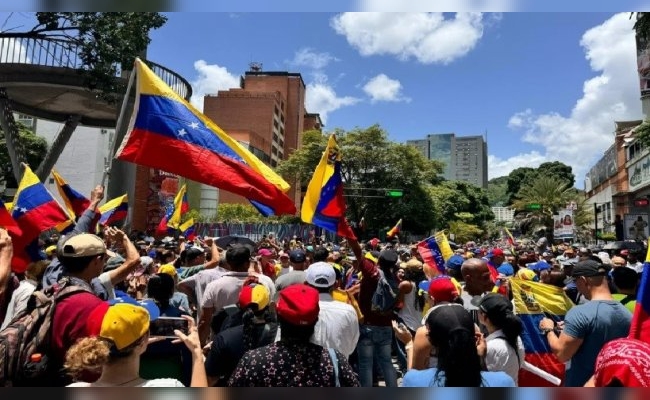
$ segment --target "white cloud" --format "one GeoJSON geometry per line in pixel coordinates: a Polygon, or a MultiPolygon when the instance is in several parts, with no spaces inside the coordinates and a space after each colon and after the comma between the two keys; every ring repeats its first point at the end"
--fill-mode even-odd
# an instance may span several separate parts
{"type": "Polygon", "coordinates": [[[319,53],[308,47],[296,51],[295,55],[293,60],[289,62],[290,64],[301,67],[307,67],[316,70],[320,70],[326,67],[331,61],[340,61],[335,57],[326,52],[319,53]]]}
{"type": "Polygon", "coordinates": [[[371,98],[371,102],[385,101],[392,102],[398,102],[402,101],[409,102],[411,99],[402,95],[402,85],[399,80],[395,80],[390,78],[384,74],[379,74],[373,78],[363,86],[363,91],[371,98]]]}
{"type": "Polygon", "coordinates": [[[358,50],[362,56],[381,55],[393,55],[404,61],[414,58],[424,64],[448,64],[465,55],[473,49],[483,34],[483,26],[482,13],[457,13],[453,19],[446,19],[442,13],[398,13],[355,12],[339,14],[331,20],[331,25],[337,33],[345,36],[349,44],[358,50]]]}
{"type": "Polygon", "coordinates": [[[481,12],[496,11],[504,12],[513,11],[517,11],[517,7],[516,0],[438,0],[434,1],[428,0],[410,0],[407,2],[397,2],[393,0],[358,0],[359,11],[376,11],[389,12],[412,11],[430,11],[447,12],[451,10],[462,12],[483,11],[481,12]]]}
{"type": "Polygon", "coordinates": [[[333,87],[327,83],[327,80],[322,77],[320,81],[316,81],[307,85],[306,90],[306,97],[305,101],[307,110],[312,113],[319,113],[323,124],[327,124],[328,114],[342,107],[354,105],[358,103],[360,99],[350,96],[338,97],[333,87]]]}
{"type": "Polygon", "coordinates": [[[527,167],[536,168],[542,163],[548,161],[545,156],[536,151],[533,151],[529,153],[516,155],[507,159],[503,159],[493,155],[488,155],[488,179],[504,176],[508,175],[512,170],[522,167],[527,167]]]}
{"type": "MultiPolygon", "coordinates": [[[[573,167],[577,182],[582,182],[585,174],[603,154],[613,142],[614,121],[642,119],[639,84],[637,76],[635,36],[632,27],[635,21],[629,19],[629,13],[619,13],[603,23],[585,32],[580,42],[585,51],[586,57],[593,71],[600,74],[585,81],[581,98],[577,100],[569,115],[564,116],[557,112],[538,114],[529,109],[515,114],[509,119],[509,127],[523,132],[522,141],[544,148],[543,156],[548,162],[557,160],[573,167]]],[[[521,155],[505,160],[499,160],[493,157],[495,165],[489,164],[490,176],[505,175],[530,155],[521,155]],[[493,167],[499,172],[492,172],[493,167]]]]}
{"type": "Polygon", "coordinates": [[[227,90],[231,88],[238,88],[240,83],[239,76],[230,73],[227,69],[216,64],[208,64],[203,60],[198,60],[194,62],[194,67],[198,75],[191,83],[193,89],[193,93],[190,100],[193,106],[202,111],[203,109],[203,100],[205,95],[211,94],[215,94],[220,90],[227,90]]]}

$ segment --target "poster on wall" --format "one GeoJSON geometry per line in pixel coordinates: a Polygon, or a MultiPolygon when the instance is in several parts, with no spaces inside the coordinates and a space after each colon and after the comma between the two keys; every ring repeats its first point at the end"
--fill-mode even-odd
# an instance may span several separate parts
{"type": "Polygon", "coordinates": [[[648,218],[648,214],[626,214],[624,217],[624,236],[625,240],[645,240],[649,237],[648,218]]]}
{"type": "Polygon", "coordinates": [[[573,210],[569,209],[565,209],[560,211],[557,215],[554,215],[554,239],[569,239],[574,237],[574,233],[573,210]]]}

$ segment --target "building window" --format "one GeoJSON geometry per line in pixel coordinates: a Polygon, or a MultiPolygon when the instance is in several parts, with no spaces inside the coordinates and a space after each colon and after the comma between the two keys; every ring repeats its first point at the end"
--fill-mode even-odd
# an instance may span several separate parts
{"type": "Polygon", "coordinates": [[[273,160],[271,160],[270,165],[275,168],[277,165],[277,161],[273,160]]]}

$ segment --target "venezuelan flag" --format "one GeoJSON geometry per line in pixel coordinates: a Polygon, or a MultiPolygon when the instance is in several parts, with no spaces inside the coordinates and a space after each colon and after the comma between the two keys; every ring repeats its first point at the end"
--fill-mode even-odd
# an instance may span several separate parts
{"type": "MultiPolygon", "coordinates": [[[[539,323],[546,313],[553,317],[556,322],[562,321],[573,304],[561,288],[546,284],[514,278],[509,280],[513,296],[515,312],[522,321],[524,328],[521,336],[526,353],[525,360],[534,366],[564,381],[565,373],[565,366],[553,355],[547,340],[539,330],[539,323]]],[[[519,378],[519,386],[528,387],[553,387],[551,383],[527,371],[521,370],[519,378]]]]}
{"type": "Polygon", "coordinates": [[[454,255],[453,251],[445,234],[443,231],[439,231],[434,236],[439,247],[444,260],[446,261],[454,255]]]}
{"type": "Polygon", "coordinates": [[[22,231],[22,235],[14,239],[14,257],[12,261],[12,269],[18,273],[23,273],[29,263],[40,259],[38,243],[39,236],[42,232],[55,228],[60,231],[70,226],[72,222],[67,214],[29,167],[25,165],[25,170],[14,198],[11,216],[16,222],[22,231]]]}
{"type": "Polygon", "coordinates": [[[387,237],[390,238],[398,234],[401,230],[402,223],[402,219],[400,219],[393,228],[390,229],[387,233],[387,237]]]}
{"type": "Polygon", "coordinates": [[[75,216],[77,220],[90,205],[90,200],[72,188],[57,172],[53,170],[52,175],[55,180],[59,193],[70,214],[75,216]]]}
{"type": "Polygon", "coordinates": [[[128,198],[126,194],[109,201],[99,208],[101,216],[98,223],[104,226],[108,226],[113,224],[119,221],[126,219],[128,212],[128,198]]]}
{"type": "Polygon", "coordinates": [[[644,266],[641,281],[637,294],[636,306],[634,311],[630,329],[629,338],[635,339],[650,343],[650,249],[649,247],[644,266]]]}
{"type": "Polygon", "coordinates": [[[418,252],[422,257],[425,264],[433,268],[443,275],[445,274],[445,261],[441,250],[437,240],[436,240],[435,236],[426,239],[418,243],[417,248],[418,252]]]}
{"type": "Polygon", "coordinates": [[[20,228],[9,212],[4,203],[0,199],[0,226],[7,230],[12,237],[21,236],[22,232],[20,228]]]}
{"type": "Polygon", "coordinates": [[[168,221],[167,224],[170,228],[178,229],[181,223],[182,214],[183,215],[189,211],[189,204],[187,199],[186,188],[184,184],[177,194],[174,201],[174,205],[173,212],[168,221]]]}
{"type": "Polygon", "coordinates": [[[342,156],[334,134],[328,138],[328,144],[318,164],[308,185],[301,209],[301,219],[305,222],[335,233],[340,236],[357,240],[356,236],[347,222],[345,215],[346,211],[346,205],[343,193],[343,184],[341,176],[341,166],[342,156]]]}
{"type": "Polygon", "coordinates": [[[182,233],[182,234],[186,239],[191,241],[192,240],[196,237],[195,233],[194,220],[195,219],[191,218],[187,220],[187,221],[180,225],[179,229],[182,233]]]}
{"type": "Polygon", "coordinates": [[[136,59],[134,70],[137,78],[135,107],[128,131],[116,154],[116,158],[137,164],[155,168],[246,197],[265,216],[271,215],[296,214],[295,203],[285,194],[289,189],[289,185],[277,174],[237,141],[229,136],[218,126],[178,95],[149,69],[141,60],[136,59]]]}

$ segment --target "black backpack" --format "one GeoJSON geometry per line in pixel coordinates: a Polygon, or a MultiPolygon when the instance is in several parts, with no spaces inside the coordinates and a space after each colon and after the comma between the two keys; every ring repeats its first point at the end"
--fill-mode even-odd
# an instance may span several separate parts
{"type": "Polygon", "coordinates": [[[56,303],[64,298],[77,293],[91,291],[81,286],[73,285],[65,277],[56,285],[44,291],[35,291],[30,297],[26,310],[14,317],[10,324],[0,332],[0,386],[8,387],[15,386],[52,386],[52,382],[58,377],[59,371],[53,370],[51,363],[47,363],[51,344],[51,327],[56,303]]]}

